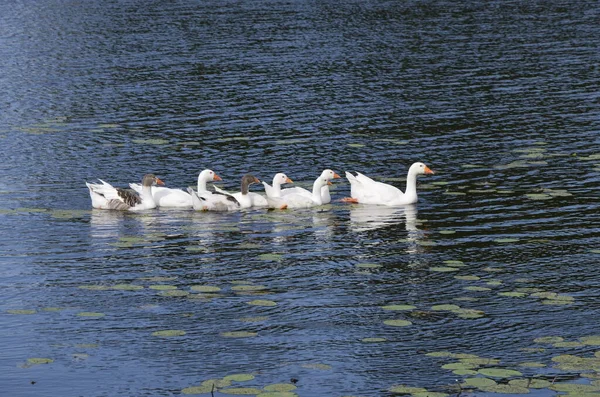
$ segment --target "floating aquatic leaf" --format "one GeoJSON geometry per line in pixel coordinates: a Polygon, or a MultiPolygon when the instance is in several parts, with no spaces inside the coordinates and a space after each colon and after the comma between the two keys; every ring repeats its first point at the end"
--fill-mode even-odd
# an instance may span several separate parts
{"type": "Polygon", "coordinates": [[[456,231],[452,230],[440,230],[439,233],[443,235],[451,235],[456,233],[456,231]]]}
{"type": "Polygon", "coordinates": [[[435,305],[431,307],[431,310],[438,311],[451,311],[460,309],[460,306],[456,305],[448,304],[443,304],[439,305],[435,305]]]}
{"type": "Polygon", "coordinates": [[[368,269],[379,268],[383,266],[381,264],[371,263],[358,263],[360,264],[356,264],[355,267],[360,268],[370,268],[368,269]]]}
{"type": "Polygon", "coordinates": [[[279,383],[275,384],[272,384],[268,385],[263,388],[265,391],[278,392],[290,392],[297,389],[298,388],[294,385],[289,383],[279,383]]]}
{"type": "Polygon", "coordinates": [[[221,288],[215,286],[201,285],[192,285],[190,288],[191,290],[199,292],[217,292],[221,291],[221,288]]]}
{"type": "Polygon", "coordinates": [[[168,143],[169,143],[169,141],[164,139],[135,139],[131,141],[136,144],[140,144],[159,145],[164,145],[168,143]]]}
{"type": "Polygon", "coordinates": [[[274,392],[264,391],[266,392],[262,392],[259,394],[255,396],[258,397],[298,397],[297,393],[291,392],[284,392],[272,391],[274,392]]]}
{"type": "Polygon", "coordinates": [[[527,388],[519,386],[507,384],[497,384],[480,388],[480,390],[494,393],[509,394],[527,394],[531,391],[527,388]]]}
{"type": "Polygon", "coordinates": [[[233,291],[242,292],[261,291],[266,289],[266,287],[262,285],[236,285],[231,288],[233,291]]]}
{"type": "Polygon", "coordinates": [[[494,242],[499,243],[511,243],[521,241],[517,238],[501,238],[499,239],[495,239],[494,242]]]}
{"type": "Polygon", "coordinates": [[[481,292],[490,291],[491,289],[491,288],[475,286],[471,286],[463,288],[468,291],[481,292]]]}
{"type": "Polygon", "coordinates": [[[482,375],[491,377],[504,378],[516,376],[522,376],[522,373],[518,371],[509,369],[499,368],[484,368],[477,371],[482,375]]]}
{"type": "Polygon", "coordinates": [[[143,277],[138,280],[140,280],[152,282],[163,282],[172,281],[177,279],[177,277],[173,276],[153,276],[149,277],[143,277]]]}
{"type": "Polygon", "coordinates": [[[47,312],[57,312],[63,310],[62,308],[54,307],[46,307],[41,309],[41,310],[47,312]]]}
{"type": "Polygon", "coordinates": [[[524,195],[529,199],[532,200],[548,200],[553,198],[553,196],[549,194],[543,193],[532,193],[524,195]]]}
{"type": "Polygon", "coordinates": [[[476,375],[479,373],[475,370],[469,369],[455,369],[457,370],[453,370],[452,373],[458,375],[463,376],[467,376],[476,375]]]}
{"type": "Polygon", "coordinates": [[[259,255],[259,259],[266,261],[281,261],[283,257],[281,254],[267,253],[265,254],[263,254],[259,255]]]}
{"type": "Polygon", "coordinates": [[[497,382],[491,379],[483,377],[476,377],[472,378],[468,378],[463,381],[463,386],[468,386],[477,387],[477,388],[489,386],[498,384],[497,383],[497,382]]]}
{"type": "Polygon", "coordinates": [[[368,343],[374,343],[385,342],[388,340],[385,338],[371,337],[369,338],[365,338],[361,339],[361,342],[368,343]]]}
{"type": "Polygon", "coordinates": [[[466,363],[477,365],[496,365],[500,363],[500,360],[491,358],[473,357],[475,358],[461,358],[460,361],[466,363]]]}
{"type": "Polygon", "coordinates": [[[331,370],[332,368],[332,366],[327,364],[317,363],[310,363],[306,364],[303,364],[302,367],[304,368],[322,370],[331,370]]]}
{"type": "Polygon", "coordinates": [[[247,304],[257,306],[264,306],[268,307],[275,306],[278,304],[276,302],[269,300],[252,300],[254,301],[247,302],[247,304]]]}
{"type": "Polygon", "coordinates": [[[363,144],[354,143],[351,143],[347,144],[348,147],[361,148],[366,146],[363,144]]]}
{"type": "Polygon", "coordinates": [[[519,298],[526,297],[527,295],[526,293],[513,291],[508,291],[510,292],[501,292],[497,295],[509,297],[514,297],[519,298]]]}
{"type": "Polygon", "coordinates": [[[498,286],[503,284],[504,283],[500,280],[490,280],[486,282],[486,285],[494,286],[498,286]]]}
{"type": "Polygon", "coordinates": [[[37,313],[37,311],[32,309],[10,309],[6,311],[6,312],[10,314],[29,315],[37,313]]]}
{"type": "Polygon", "coordinates": [[[508,382],[510,385],[536,389],[543,389],[548,388],[553,383],[545,379],[533,378],[528,379],[515,379],[508,382]]]}
{"type": "Polygon", "coordinates": [[[456,363],[451,363],[443,365],[442,369],[452,370],[465,369],[471,369],[476,368],[479,366],[477,364],[473,364],[462,362],[454,362],[456,363]]]}
{"type": "Polygon", "coordinates": [[[396,320],[385,320],[383,323],[386,325],[398,327],[400,327],[412,325],[412,324],[410,321],[398,319],[394,319],[396,320]]]}
{"type": "Polygon", "coordinates": [[[206,380],[201,383],[201,386],[207,386],[217,388],[222,388],[231,386],[232,382],[230,380],[220,379],[208,379],[210,380],[206,380]]]}
{"type": "Polygon", "coordinates": [[[223,380],[228,381],[239,382],[243,382],[252,380],[255,378],[254,375],[250,374],[233,374],[224,377],[223,380]]]}
{"type": "Polygon", "coordinates": [[[546,367],[546,364],[545,364],[538,362],[523,362],[518,364],[518,366],[522,367],[533,368],[541,368],[546,367]]]}
{"type": "Polygon", "coordinates": [[[600,335],[595,335],[591,336],[588,336],[580,338],[581,343],[582,343],[585,345],[591,345],[596,346],[600,345],[600,335]]]}
{"type": "Polygon", "coordinates": [[[104,313],[96,312],[81,312],[76,314],[81,317],[94,317],[98,318],[100,317],[104,317],[105,315],[104,313]]]}
{"type": "Polygon", "coordinates": [[[169,337],[182,336],[186,334],[186,332],[182,330],[163,330],[159,331],[152,332],[152,336],[163,337],[169,337]]]}
{"type": "Polygon", "coordinates": [[[442,262],[448,266],[455,267],[461,267],[465,266],[464,262],[459,260],[446,260],[442,262]]]}
{"type": "Polygon", "coordinates": [[[547,349],[541,348],[519,348],[520,351],[527,353],[540,353],[545,351],[547,349]]]}
{"type": "Polygon", "coordinates": [[[149,289],[158,290],[174,290],[178,289],[178,287],[174,285],[167,285],[161,284],[163,285],[151,285],[148,287],[149,289]]]}
{"type": "Polygon", "coordinates": [[[434,357],[447,357],[454,358],[456,354],[448,351],[435,351],[437,352],[432,352],[424,354],[427,356],[434,357]]]}
{"type": "Polygon", "coordinates": [[[208,385],[204,385],[200,386],[195,386],[182,389],[181,392],[183,394],[205,394],[210,393],[213,391],[213,387],[208,385]]]}
{"type": "Polygon", "coordinates": [[[412,305],[404,304],[393,304],[395,305],[390,305],[382,306],[381,308],[385,310],[396,311],[409,311],[415,309],[416,307],[412,305]]]}
{"type": "Polygon", "coordinates": [[[393,393],[404,394],[410,394],[417,393],[426,392],[428,391],[424,388],[418,387],[413,387],[401,385],[397,385],[399,386],[394,386],[389,389],[389,391],[393,393]]]}
{"type": "Polygon", "coordinates": [[[595,385],[591,384],[569,383],[555,383],[548,388],[555,391],[573,393],[588,393],[593,392],[600,391],[600,386],[595,385]]]}
{"type": "Polygon", "coordinates": [[[443,194],[447,195],[462,196],[467,194],[463,192],[447,191],[446,191],[443,194]]]}
{"type": "Polygon", "coordinates": [[[467,281],[475,281],[480,280],[480,277],[472,275],[467,275],[465,276],[454,276],[455,280],[456,279],[467,281]]]}
{"type": "Polygon", "coordinates": [[[427,240],[416,240],[417,244],[421,246],[436,246],[437,244],[436,242],[427,240]]]}
{"type": "Polygon", "coordinates": [[[144,289],[144,287],[140,285],[126,284],[117,284],[113,286],[112,285],[111,289],[116,290],[132,291],[136,291],[144,289]]]}
{"type": "Polygon", "coordinates": [[[256,332],[242,331],[233,331],[229,332],[222,332],[220,335],[224,337],[231,338],[241,338],[256,337],[258,334],[256,332]]]}
{"type": "Polygon", "coordinates": [[[54,362],[54,360],[49,358],[28,358],[27,361],[27,363],[32,365],[47,364],[54,362]]]}
{"type": "Polygon", "coordinates": [[[424,391],[426,392],[422,392],[412,393],[412,397],[445,397],[450,396],[446,393],[440,392],[424,391]]]}
{"type": "Polygon", "coordinates": [[[534,339],[534,342],[537,343],[552,344],[564,341],[564,338],[557,336],[547,336],[545,337],[539,337],[534,339]]]}
{"type": "Polygon", "coordinates": [[[459,269],[455,267],[449,267],[440,266],[436,267],[432,267],[428,269],[431,271],[436,272],[451,272],[458,271],[459,269]]]}
{"type": "Polygon", "coordinates": [[[224,389],[220,389],[219,392],[224,394],[241,395],[256,395],[261,393],[262,391],[261,389],[253,388],[228,388],[224,389]]]}
{"type": "Polygon", "coordinates": [[[504,270],[500,268],[487,267],[483,269],[484,271],[491,272],[503,272],[504,270]]]}
{"type": "Polygon", "coordinates": [[[189,295],[191,294],[187,291],[179,290],[166,290],[168,291],[163,291],[159,292],[160,297],[161,296],[168,297],[184,297],[189,295]]]}

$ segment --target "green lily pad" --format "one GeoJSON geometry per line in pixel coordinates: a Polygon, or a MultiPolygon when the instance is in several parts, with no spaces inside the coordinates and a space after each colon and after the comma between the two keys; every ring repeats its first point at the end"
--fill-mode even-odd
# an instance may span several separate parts
{"type": "Polygon", "coordinates": [[[210,393],[215,389],[211,386],[207,385],[202,385],[200,386],[195,386],[182,389],[181,392],[183,394],[205,394],[210,393]]]}
{"type": "Polygon", "coordinates": [[[545,364],[538,362],[523,362],[518,364],[518,366],[522,367],[531,368],[541,368],[546,367],[546,364],[545,364]]]}
{"type": "Polygon", "coordinates": [[[54,360],[49,358],[39,358],[35,357],[37,358],[29,358],[27,359],[27,363],[32,365],[47,364],[54,362],[54,360]]]}
{"type": "Polygon", "coordinates": [[[520,241],[520,239],[516,238],[498,238],[500,239],[495,239],[494,242],[499,243],[512,243],[520,241]]]}
{"type": "Polygon", "coordinates": [[[221,291],[221,288],[215,286],[203,285],[192,285],[190,288],[191,290],[199,292],[207,292],[205,293],[212,292],[217,292],[221,291]]]}
{"type": "Polygon", "coordinates": [[[101,285],[81,285],[83,286],[78,286],[79,289],[90,290],[98,291],[111,289],[110,288],[109,286],[101,285]]]}
{"type": "Polygon", "coordinates": [[[463,369],[470,369],[468,370],[479,367],[478,366],[477,364],[473,364],[464,362],[457,362],[453,363],[449,363],[442,366],[442,369],[452,370],[463,369]]]}
{"type": "Polygon", "coordinates": [[[397,385],[399,386],[394,386],[389,389],[389,391],[393,393],[404,394],[410,394],[426,392],[428,391],[424,388],[420,387],[413,387],[401,385],[397,385]]]}
{"type": "Polygon", "coordinates": [[[114,290],[133,291],[136,291],[144,289],[144,287],[140,285],[128,284],[117,284],[113,286],[110,288],[114,290]]]}
{"type": "Polygon", "coordinates": [[[412,305],[404,304],[396,304],[394,305],[390,305],[382,306],[381,308],[385,310],[396,311],[409,311],[415,309],[416,307],[412,305]]]}
{"type": "Polygon", "coordinates": [[[443,235],[451,235],[456,233],[456,231],[454,230],[440,230],[439,233],[443,235]]]}
{"type": "Polygon", "coordinates": [[[508,382],[510,385],[528,388],[537,389],[543,389],[548,388],[553,383],[545,379],[534,378],[532,379],[515,379],[508,382]]]}
{"type": "Polygon", "coordinates": [[[64,308],[54,307],[46,307],[41,309],[41,310],[47,312],[56,312],[64,310],[62,309],[64,308]]]}
{"type": "Polygon", "coordinates": [[[382,266],[381,264],[371,263],[358,263],[360,264],[356,264],[355,267],[360,268],[364,268],[371,269],[383,267],[382,266]]]}
{"type": "Polygon", "coordinates": [[[263,254],[259,255],[259,259],[263,260],[264,261],[281,261],[283,257],[281,254],[280,254],[266,253],[268,254],[263,254]]]}
{"type": "Polygon", "coordinates": [[[267,316],[257,316],[255,317],[248,317],[240,318],[239,321],[244,322],[262,322],[267,320],[270,318],[267,316]]]}
{"type": "Polygon", "coordinates": [[[448,351],[435,351],[437,352],[432,352],[424,354],[427,356],[434,357],[447,357],[454,358],[456,354],[448,351]]]}
{"type": "Polygon", "coordinates": [[[458,276],[458,275],[453,277],[456,279],[467,281],[475,281],[480,280],[480,277],[472,275],[458,276]]]}
{"type": "Polygon", "coordinates": [[[32,309],[10,309],[6,311],[6,312],[10,314],[25,315],[29,315],[37,313],[37,311],[32,309]]]}
{"type": "Polygon", "coordinates": [[[425,391],[426,392],[422,392],[412,393],[412,397],[447,397],[450,396],[446,393],[441,392],[437,392],[425,391]]]}
{"type": "Polygon", "coordinates": [[[297,389],[298,388],[294,385],[289,383],[279,383],[275,384],[272,384],[268,385],[263,388],[265,391],[276,392],[290,392],[297,389]]]}
{"type": "Polygon", "coordinates": [[[246,292],[261,291],[266,289],[266,287],[262,285],[236,285],[231,288],[233,291],[240,292],[246,292]]]}
{"type": "Polygon", "coordinates": [[[583,346],[584,344],[580,342],[574,341],[567,341],[563,342],[554,343],[553,346],[553,347],[560,348],[574,348],[583,346]]]}
{"type": "Polygon", "coordinates": [[[223,332],[220,334],[222,337],[233,338],[244,338],[255,337],[258,335],[257,332],[243,331],[232,331],[228,332],[223,332]]]}
{"type": "Polygon", "coordinates": [[[461,309],[460,306],[451,304],[442,304],[438,305],[435,305],[431,307],[431,310],[438,311],[452,311],[456,310],[461,309]]]}
{"type": "Polygon", "coordinates": [[[468,291],[478,292],[482,292],[491,291],[491,288],[475,286],[471,286],[463,288],[468,291]]]}
{"type": "Polygon", "coordinates": [[[588,336],[580,338],[581,343],[582,343],[585,345],[591,345],[596,346],[600,345],[600,335],[596,335],[592,336],[588,336]]]}
{"type": "Polygon", "coordinates": [[[157,145],[164,145],[169,143],[169,141],[164,139],[134,139],[133,138],[132,143],[138,144],[157,145]]]}
{"type": "Polygon", "coordinates": [[[549,336],[545,337],[539,337],[534,339],[535,343],[552,344],[565,341],[564,340],[564,338],[557,336],[549,336]]]}
{"type": "Polygon", "coordinates": [[[223,380],[227,381],[238,382],[243,382],[252,380],[255,378],[254,375],[250,374],[233,374],[224,377],[223,380]]]}
{"type": "Polygon", "coordinates": [[[374,343],[385,342],[388,340],[385,338],[371,337],[369,338],[365,338],[361,339],[361,342],[366,343],[374,343]]]}
{"type": "Polygon", "coordinates": [[[473,319],[480,318],[485,316],[485,312],[484,312],[480,310],[473,309],[459,308],[461,309],[452,310],[452,312],[458,315],[458,317],[465,319],[473,319]]]}
{"type": "Polygon", "coordinates": [[[433,267],[429,268],[430,271],[437,272],[450,272],[459,271],[459,269],[455,267],[443,266],[436,266],[438,267],[433,267]]]}
{"type": "Polygon", "coordinates": [[[476,375],[479,373],[475,370],[469,369],[455,369],[457,370],[453,370],[452,373],[461,376],[469,376],[476,375]]]}
{"type": "Polygon", "coordinates": [[[462,362],[480,366],[481,365],[496,365],[500,363],[500,360],[491,358],[476,357],[474,358],[461,358],[460,361],[462,362]]]}
{"type": "Polygon", "coordinates": [[[273,391],[271,392],[269,391],[265,391],[255,396],[258,397],[298,397],[297,393],[292,392],[282,391],[273,391]]]}
{"type": "Polygon", "coordinates": [[[526,293],[514,291],[510,291],[506,292],[501,292],[497,294],[501,296],[520,298],[528,296],[527,295],[526,293]]]}
{"type": "Polygon", "coordinates": [[[476,377],[472,378],[468,378],[463,381],[463,386],[470,386],[479,388],[494,385],[498,384],[497,383],[497,382],[491,379],[483,377],[476,377]]]}
{"type": "Polygon", "coordinates": [[[443,261],[443,263],[451,267],[464,267],[465,265],[463,261],[457,260],[447,260],[443,261]]]}
{"type": "Polygon", "coordinates": [[[247,302],[247,304],[257,306],[261,306],[270,307],[275,306],[278,304],[276,302],[269,300],[253,300],[249,302],[247,302]]]}
{"type": "Polygon", "coordinates": [[[531,391],[527,388],[519,386],[507,384],[498,384],[479,388],[483,391],[505,394],[527,394],[531,391]]]}
{"type": "Polygon", "coordinates": [[[191,294],[187,291],[179,290],[168,290],[164,291],[159,291],[158,295],[166,297],[184,297],[189,295],[191,294]]]}
{"type": "Polygon", "coordinates": [[[162,284],[164,285],[151,285],[148,287],[149,289],[158,290],[174,290],[178,289],[178,287],[173,285],[166,285],[162,284]]]}
{"type": "Polygon", "coordinates": [[[104,317],[105,315],[104,313],[96,312],[81,312],[77,313],[77,316],[83,317],[87,317],[96,318],[104,317]]]}
{"type": "Polygon", "coordinates": [[[591,384],[567,383],[555,383],[548,388],[555,391],[565,392],[572,393],[588,393],[593,392],[600,391],[600,386],[595,385],[591,384]]]}
{"type": "Polygon", "coordinates": [[[408,326],[413,324],[410,321],[398,319],[394,319],[396,320],[386,320],[383,322],[385,325],[399,327],[408,326]]]}
{"type": "Polygon", "coordinates": [[[163,330],[159,331],[152,332],[152,336],[163,337],[171,337],[182,336],[186,334],[186,332],[182,330],[163,330]]]}
{"type": "Polygon", "coordinates": [[[500,378],[504,378],[516,376],[522,376],[522,373],[518,371],[509,369],[499,368],[484,368],[477,371],[482,375],[492,377],[500,378]]]}

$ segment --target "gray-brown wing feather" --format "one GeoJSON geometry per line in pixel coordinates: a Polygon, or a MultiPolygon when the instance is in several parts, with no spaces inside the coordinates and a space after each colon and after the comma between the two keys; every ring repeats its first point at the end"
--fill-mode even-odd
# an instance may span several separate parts
{"type": "Polygon", "coordinates": [[[134,190],[117,188],[118,196],[122,199],[124,203],[130,207],[133,207],[138,204],[141,204],[142,201],[140,197],[134,190]]]}

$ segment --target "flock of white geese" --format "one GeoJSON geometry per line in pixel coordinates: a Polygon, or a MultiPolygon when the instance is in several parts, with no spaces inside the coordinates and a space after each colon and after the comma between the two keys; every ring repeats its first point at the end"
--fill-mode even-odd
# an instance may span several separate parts
{"type": "MultiPolygon", "coordinates": [[[[243,208],[262,207],[277,209],[306,208],[331,203],[331,198],[328,186],[332,184],[332,180],[341,177],[330,169],[324,170],[314,182],[312,191],[300,187],[282,188],[283,184],[293,183],[291,179],[282,173],[275,174],[271,185],[263,181],[265,195],[249,191],[250,185],[261,182],[251,174],[244,175],[241,180],[241,191],[236,193],[227,192],[215,186],[213,191],[208,190],[206,183],[223,180],[214,171],[207,169],[199,173],[196,192],[191,188],[184,190],[164,187],[164,182],[153,174],[145,174],[141,184],[130,184],[130,189],[116,188],[99,178],[100,183],[95,184],[86,182],[94,209],[139,211],[161,207],[191,208],[201,211],[231,211],[243,208]]],[[[354,175],[348,172],[344,173],[351,185],[351,196],[340,200],[344,202],[390,206],[399,206],[416,203],[418,199],[416,188],[417,175],[435,174],[429,167],[419,161],[409,167],[405,192],[392,185],[376,181],[358,172],[354,175]]]]}

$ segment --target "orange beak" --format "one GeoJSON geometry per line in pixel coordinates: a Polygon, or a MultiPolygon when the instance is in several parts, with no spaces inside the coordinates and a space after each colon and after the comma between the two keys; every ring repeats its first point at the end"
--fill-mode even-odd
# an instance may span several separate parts
{"type": "Polygon", "coordinates": [[[327,181],[327,185],[332,185],[334,184],[330,181],[327,181]]]}
{"type": "Polygon", "coordinates": [[[428,167],[426,165],[424,170],[425,174],[435,174],[435,172],[428,167]]]}
{"type": "Polygon", "coordinates": [[[288,183],[295,183],[288,177],[285,182],[288,183]]]}
{"type": "Polygon", "coordinates": [[[334,179],[339,178],[341,178],[338,174],[334,172],[334,176],[333,177],[334,179]]]}
{"type": "Polygon", "coordinates": [[[213,180],[216,181],[222,181],[222,178],[216,174],[214,174],[213,180]]]}
{"type": "Polygon", "coordinates": [[[161,180],[158,178],[156,178],[156,184],[159,185],[165,185],[165,183],[161,180]]]}
{"type": "Polygon", "coordinates": [[[260,183],[260,180],[259,179],[255,177],[254,180],[255,183],[260,183]]]}

